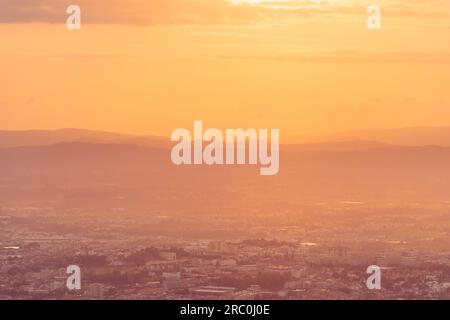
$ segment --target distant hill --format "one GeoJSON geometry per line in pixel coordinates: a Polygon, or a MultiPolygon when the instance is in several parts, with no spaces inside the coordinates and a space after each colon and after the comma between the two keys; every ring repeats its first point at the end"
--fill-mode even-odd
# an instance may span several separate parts
{"type": "Polygon", "coordinates": [[[0,205],[50,203],[64,208],[75,207],[110,210],[107,208],[124,206],[138,210],[147,210],[200,213],[208,214],[217,207],[225,208],[229,212],[237,212],[250,205],[263,211],[277,203],[291,204],[309,197],[322,200],[331,199],[414,199],[438,199],[447,201],[450,197],[450,145],[450,128],[411,128],[403,129],[365,131],[337,134],[323,138],[328,140],[312,143],[281,145],[280,170],[278,175],[271,177],[259,176],[259,166],[174,166],[170,160],[170,147],[174,144],[163,138],[148,136],[137,136],[89,130],[67,129],[52,131],[26,131],[20,132],[0,131],[0,205]]]}
{"type": "Polygon", "coordinates": [[[77,142],[42,146],[7,148],[0,149],[0,203],[4,204],[40,202],[59,203],[63,206],[82,206],[86,204],[95,208],[109,208],[120,199],[121,205],[136,208],[173,209],[207,213],[220,205],[229,206],[248,205],[266,207],[277,201],[295,202],[310,196],[322,199],[333,197],[345,199],[353,198],[378,199],[409,196],[415,199],[450,199],[450,147],[407,147],[389,146],[348,150],[340,148],[333,150],[324,150],[316,145],[297,146],[287,151],[282,146],[280,173],[272,177],[261,177],[257,166],[176,166],[171,163],[169,150],[141,146],[111,143],[85,143],[77,142]]]}
{"type": "Polygon", "coordinates": [[[152,136],[141,136],[101,131],[78,129],[62,129],[58,130],[38,130],[16,131],[5,131],[0,130],[0,148],[4,148],[24,146],[40,146],[60,143],[65,142],[88,142],[93,143],[97,142],[104,143],[121,143],[151,146],[165,146],[166,142],[163,138],[152,136]]]}
{"type": "Polygon", "coordinates": [[[353,141],[357,140],[370,141],[375,141],[392,145],[407,146],[424,146],[429,145],[446,146],[450,146],[450,127],[412,127],[408,128],[382,129],[351,131],[336,133],[320,136],[307,138],[303,138],[302,141],[307,142],[319,142],[342,141],[353,141]]]}
{"type": "MultiPolygon", "coordinates": [[[[167,138],[146,135],[142,136],[109,132],[80,129],[61,129],[59,130],[39,130],[17,131],[4,131],[0,130],[0,148],[8,148],[34,146],[43,146],[70,142],[99,143],[129,145],[144,146],[154,148],[162,148],[166,149],[171,148],[174,144],[167,138]]],[[[325,150],[332,151],[364,150],[388,146],[387,144],[374,141],[353,140],[355,141],[347,140],[349,141],[340,141],[292,144],[287,144],[282,148],[286,151],[306,150],[313,151],[323,151],[325,150]]]]}
{"type": "MultiPolygon", "coordinates": [[[[312,151],[328,150],[333,151],[358,150],[370,149],[382,147],[389,145],[406,146],[450,146],[450,127],[410,127],[412,128],[383,129],[352,131],[342,132],[312,137],[299,138],[297,143],[285,145],[285,150],[308,149],[312,151]]],[[[105,143],[124,144],[162,148],[169,148],[173,145],[167,137],[161,137],[146,135],[134,135],[92,130],[78,129],[63,129],[59,130],[0,131],[0,148],[4,148],[26,146],[40,146],[68,142],[105,143]]]]}
{"type": "Polygon", "coordinates": [[[346,151],[367,150],[379,148],[384,148],[390,146],[389,144],[379,142],[375,141],[364,141],[361,140],[357,141],[345,141],[323,142],[310,143],[292,144],[287,144],[282,146],[282,149],[287,152],[291,152],[300,151],[304,152],[307,151],[346,151]]]}

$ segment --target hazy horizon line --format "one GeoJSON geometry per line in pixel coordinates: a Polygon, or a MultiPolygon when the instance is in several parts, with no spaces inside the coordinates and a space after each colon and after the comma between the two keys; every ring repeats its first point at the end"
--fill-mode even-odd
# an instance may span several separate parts
{"type": "MultiPolygon", "coordinates": [[[[99,129],[79,127],[60,127],[53,129],[47,128],[25,129],[4,129],[0,128],[0,132],[55,132],[69,130],[87,131],[103,133],[107,133],[125,135],[136,137],[146,137],[150,136],[155,137],[166,138],[166,136],[160,134],[152,133],[137,133],[125,132],[117,130],[103,129],[99,128],[99,129]]],[[[352,133],[372,131],[385,131],[394,130],[417,129],[450,129],[450,124],[447,125],[415,125],[409,126],[389,127],[385,128],[377,127],[363,128],[359,128],[343,130],[329,131],[321,133],[311,134],[307,136],[321,136],[344,133],[352,133]]],[[[251,129],[253,128],[240,126],[229,129],[251,129]]],[[[299,137],[297,136],[289,135],[289,137],[299,137]]]]}

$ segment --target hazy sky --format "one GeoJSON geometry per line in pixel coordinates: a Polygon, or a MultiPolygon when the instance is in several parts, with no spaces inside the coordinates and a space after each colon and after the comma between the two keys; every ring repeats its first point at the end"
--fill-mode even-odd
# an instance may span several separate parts
{"type": "Polygon", "coordinates": [[[245,127],[264,128],[280,128],[283,136],[298,136],[353,129],[399,127],[423,125],[450,125],[450,1],[414,0],[370,1],[382,7],[382,31],[369,31],[366,27],[368,0],[318,1],[285,0],[281,1],[165,0],[0,0],[0,129],[50,129],[73,127],[167,136],[177,127],[192,127],[193,120],[203,120],[205,126],[223,128],[245,127]],[[68,31],[65,26],[67,5],[77,3],[82,9],[82,31],[68,31]]]}

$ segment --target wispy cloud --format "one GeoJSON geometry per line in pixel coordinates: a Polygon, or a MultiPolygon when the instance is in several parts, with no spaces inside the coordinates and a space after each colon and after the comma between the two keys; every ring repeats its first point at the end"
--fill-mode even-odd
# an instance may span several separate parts
{"type": "MultiPolygon", "coordinates": [[[[83,23],[112,24],[152,25],[167,24],[202,24],[241,23],[263,18],[277,18],[291,16],[309,16],[333,14],[352,15],[364,13],[368,1],[344,0],[94,0],[0,0],[0,22],[4,23],[25,22],[42,22],[55,23],[64,22],[67,16],[66,9],[68,5],[75,3],[82,7],[83,23]]],[[[386,15],[396,17],[421,17],[448,18],[450,13],[450,2],[437,0],[417,1],[396,0],[392,1],[379,0],[380,4],[385,8],[386,15]]]]}
{"type": "MultiPolygon", "coordinates": [[[[162,24],[185,24],[189,23],[200,24],[215,23],[223,21],[233,21],[246,20],[256,17],[253,9],[249,6],[236,6],[221,0],[95,0],[79,0],[75,2],[82,8],[83,23],[113,24],[157,25],[162,24]]],[[[57,0],[0,0],[0,22],[46,22],[53,23],[64,22],[67,16],[66,8],[75,1],[57,0]]]]}
{"type": "Polygon", "coordinates": [[[416,52],[368,52],[343,50],[341,51],[315,52],[284,55],[227,55],[220,56],[220,58],[227,59],[238,59],[261,60],[288,61],[304,62],[327,63],[405,63],[446,64],[450,64],[450,53],[416,52]]]}

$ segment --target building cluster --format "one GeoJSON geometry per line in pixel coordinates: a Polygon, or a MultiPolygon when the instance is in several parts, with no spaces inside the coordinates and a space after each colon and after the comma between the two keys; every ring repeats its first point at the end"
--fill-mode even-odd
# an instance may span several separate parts
{"type": "Polygon", "coordinates": [[[282,224],[265,220],[264,224],[247,219],[236,225],[235,219],[201,217],[189,223],[156,214],[152,225],[159,223],[160,233],[148,234],[139,230],[147,222],[129,218],[126,212],[115,212],[100,221],[86,218],[83,213],[60,215],[57,211],[43,208],[0,208],[0,299],[235,299],[239,300],[268,299],[450,299],[450,253],[448,224],[435,222],[437,218],[416,217],[398,212],[375,216],[359,207],[359,219],[352,211],[352,219],[346,207],[339,214],[340,225],[317,213],[309,220],[296,221],[280,214],[277,218],[288,223],[282,224]],[[204,220],[210,222],[209,234],[218,233],[221,237],[204,237],[186,236],[187,232],[177,228],[176,222],[186,229],[200,226],[204,220]],[[370,290],[367,286],[367,268],[374,265],[381,267],[381,290],[370,290]],[[67,268],[72,265],[80,266],[81,289],[69,290],[67,284],[68,277],[67,268]],[[167,230],[171,235],[161,235],[167,230]]]}

